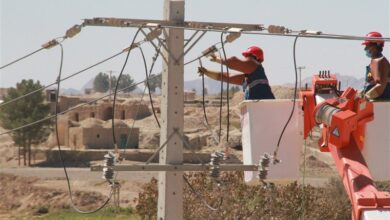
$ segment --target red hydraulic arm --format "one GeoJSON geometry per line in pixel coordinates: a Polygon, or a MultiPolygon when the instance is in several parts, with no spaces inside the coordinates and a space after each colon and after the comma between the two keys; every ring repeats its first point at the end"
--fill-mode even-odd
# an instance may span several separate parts
{"type": "Polygon", "coordinates": [[[364,210],[386,210],[390,211],[390,193],[378,191],[375,185],[361,151],[364,146],[364,135],[366,122],[373,120],[373,104],[363,98],[356,97],[357,91],[351,88],[346,89],[340,97],[336,96],[317,104],[315,97],[318,94],[324,93],[338,83],[333,81],[336,77],[328,74],[329,79],[328,83],[316,75],[313,79],[313,89],[301,92],[302,106],[304,113],[304,136],[306,138],[312,128],[317,124],[322,125],[322,136],[319,142],[321,151],[329,151],[334,159],[340,176],[344,186],[352,205],[352,218],[355,220],[360,220],[364,210]]]}

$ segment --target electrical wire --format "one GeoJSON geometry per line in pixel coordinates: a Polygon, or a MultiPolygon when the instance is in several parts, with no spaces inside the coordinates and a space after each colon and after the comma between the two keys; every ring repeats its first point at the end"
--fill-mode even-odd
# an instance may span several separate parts
{"type": "MultiPolygon", "coordinates": [[[[148,82],[149,78],[154,67],[156,61],[160,52],[160,49],[156,50],[156,54],[151,65],[151,67],[149,73],[149,77],[146,63],[145,55],[144,57],[143,51],[141,47],[139,47],[141,53],[143,58],[145,70],[146,76],[146,82],[148,82]]],[[[145,87],[139,102],[137,106],[136,114],[134,115],[137,117],[140,107],[141,103],[142,105],[144,95],[146,91],[146,87],[145,87]]],[[[134,119],[128,135],[127,138],[125,147],[127,144],[131,136],[131,134],[134,128],[136,120],[134,119]]],[[[160,129],[160,125],[157,119],[157,117],[155,114],[155,118],[160,129]]],[[[154,113],[154,109],[152,106],[153,111],[154,113]]],[[[153,102],[153,101],[151,98],[151,102],[153,102]]]]}
{"type": "MultiPolygon", "coordinates": [[[[368,38],[364,36],[346,35],[332,34],[328,34],[320,32],[318,33],[320,34],[308,34],[304,32],[307,30],[296,31],[292,31],[289,33],[268,33],[260,32],[265,30],[264,27],[263,29],[254,31],[253,30],[249,31],[244,31],[246,30],[241,31],[242,34],[257,35],[273,36],[290,37],[296,37],[298,36],[302,38],[317,38],[324,39],[347,40],[359,40],[374,39],[378,39],[376,38],[368,38]]],[[[198,31],[219,32],[224,32],[228,33],[236,31],[231,31],[225,29],[227,28],[221,29],[213,29],[210,27],[205,28],[185,27],[181,26],[165,25],[160,25],[160,28],[177,29],[181,29],[198,31]]],[[[390,38],[386,37],[379,38],[387,42],[390,42],[390,38]]]]}
{"type": "MultiPolygon", "coordinates": [[[[155,110],[151,93],[150,89],[149,78],[153,69],[156,60],[157,60],[159,53],[160,55],[161,43],[160,46],[156,51],[156,55],[154,59],[153,57],[153,60],[150,71],[148,76],[148,73],[145,56],[143,51],[141,47],[138,48],[140,49],[144,62],[145,71],[146,81],[146,85],[148,89],[149,98],[153,114],[157,124],[160,129],[161,127],[161,126],[157,117],[155,110]]],[[[145,90],[144,91],[145,93],[145,90]]]]}
{"type": "MultiPolygon", "coordinates": [[[[213,130],[212,130],[208,121],[207,113],[206,112],[205,95],[205,78],[203,73],[202,76],[202,105],[204,116],[205,121],[204,122],[205,127],[210,131],[211,135],[215,142],[219,144],[219,142],[218,137],[217,139],[213,130]]],[[[203,67],[201,60],[201,58],[199,58],[199,63],[200,67],[203,67]]]]}
{"type": "Polygon", "coordinates": [[[280,135],[278,139],[277,145],[273,154],[274,162],[274,163],[278,161],[277,155],[280,147],[280,143],[283,137],[284,133],[292,118],[293,114],[295,110],[296,101],[298,82],[297,64],[296,61],[296,45],[297,41],[300,36],[298,35],[297,35],[294,41],[293,48],[293,56],[295,75],[295,83],[294,90],[293,105],[289,117],[284,126],[280,135]]]}
{"type": "MultiPolygon", "coordinates": [[[[128,135],[127,136],[125,146],[122,153],[125,153],[127,145],[132,135],[132,132],[134,128],[136,120],[136,118],[133,121],[133,122],[128,135]]],[[[143,60],[145,69],[146,78],[146,82],[148,82],[148,71],[146,63],[146,60],[143,51],[141,47],[137,47],[139,48],[142,55],[143,60]]],[[[146,87],[145,87],[140,100],[137,106],[137,108],[135,116],[136,117],[138,116],[138,113],[143,100],[144,94],[145,96],[146,87]]],[[[153,62],[152,62],[149,75],[150,75],[152,71],[156,60],[157,60],[159,53],[160,50],[158,48],[156,55],[153,59],[153,62]]],[[[119,175],[119,170],[115,175],[112,182],[115,183],[118,175],[119,175]]],[[[158,120],[157,122],[158,124],[159,125],[160,125],[158,122],[158,120]]],[[[121,160],[118,161],[121,162],[121,160]]],[[[156,119],[157,121],[157,117],[156,119]]]]}
{"type": "Polygon", "coordinates": [[[115,54],[96,63],[83,69],[72,74],[64,78],[59,81],[54,82],[46,86],[40,88],[18,97],[10,100],[6,102],[1,103],[0,106],[1,107],[5,105],[9,104],[26,97],[30,95],[34,94],[50,87],[57,84],[59,82],[61,82],[80,74],[92,68],[110,60],[124,53],[124,51],[122,51],[115,54]]]}
{"type": "MultiPolygon", "coordinates": [[[[227,98],[226,96],[227,104],[227,127],[226,142],[229,142],[229,137],[230,119],[230,114],[229,97],[229,84],[230,86],[229,68],[227,64],[226,65],[227,83],[227,98]]],[[[223,53],[225,62],[227,59],[225,48],[225,44],[223,38],[223,36],[225,32],[221,32],[220,40],[221,40],[222,49],[223,53]]],[[[220,73],[223,74],[223,73],[224,72],[220,73]]]]}
{"type": "MultiPolygon", "coordinates": [[[[114,124],[115,116],[115,108],[117,93],[120,80],[124,70],[127,64],[131,49],[129,49],[124,63],[120,72],[119,76],[118,76],[114,92],[114,97],[112,107],[112,130],[113,142],[115,147],[115,151],[117,151],[117,143],[115,133],[115,122],[114,124]]],[[[131,45],[130,43],[130,48],[133,46],[136,39],[141,29],[141,27],[139,27],[132,40],[131,45]]]]}
{"type": "MultiPolygon", "coordinates": [[[[53,118],[57,116],[56,115],[52,115],[35,121],[28,124],[23,125],[19,127],[12,129],[9,130],[2,133],[0,133],[0,137],[2,135],[8,134],[21,129],[34,125],[53,118]]],[[[71,111],[79,108],[86,105],[94,103],[98,101],[107,97],[111,96],[114,93],[108,93],[110,94],[105,95],[87,102],[73,107],[58,113],[59,115],[64,114],[71,111]]],[[[143,83],[145,83],[146,80],[139,82],[126,87],[118,90],[117,92],[121,92],[133,87],[137,86],[143,83]]],[[[158,75],[157,75],[150,78],[148,80],[153,79],[158,77],[158,75]]]]}
{"type": "MultiPolygon", "coordinates": [[[[208,120],[206,112],[205,99],[205,79],[204,74],[201,74],[202,80],[202,103],[204,115],[205,122],[206,122],[208,128],[210,126],[208,120]]],[[[200,67],[203,67],[201,60],[201,58],[198,58],[199,60],[200,67]]]]}
{"type": "MultiPolygon", "coordinates": [[[[57,145],[60,159],[62,163],[67,183],[69,196],[70,198],[71,203],[71,207],[76,211],[83,214],[91,214],[96,212],[100,210],[106,206],[110,200],[113,192],[113,188],[111,188],[109,195],[109,197],[105,200],[103,204],[97,208],[91,211],[83,211],[81,210],[75,205],[73,197],[72,192],[71,186],[68,173],[66,167],[64,159],[62,155],[62,154],[59,137],[58,128],[58,117],[59,101],[59,97],[58,95],[56,96],[55,109],[55,129],[57,145]]],[[[58,93],[59,95],[61,77],[63,64],[63,47],[61,43],[59,43],[59,45],[61,49],[61,58],[59,71],[57,81],[58,81],[57,88],[57,95],[58,93]]]]}
{"type": "Polygon", "coordinates": [[[0,69],[2,69],[18,62],[24,59],[37,53],[43,50],[44,49],[46,48],[42,47],[28,54],[13,61],[0,67],[0,69]]]}
{"type": "MultiPolygon", "coordinates": [[[[223,99],[223,65],[221,61],[220,67],[221,71],[220,88],[221,88],[220,93],[220,101],[219,118],[219,137],[218,141],[219,143],[221,142],[222,130],[222,115],[223,99]]],[[[221,53],[219,49],[218,51],[219,53],[219,57],[221,57],[221,53]]]]}

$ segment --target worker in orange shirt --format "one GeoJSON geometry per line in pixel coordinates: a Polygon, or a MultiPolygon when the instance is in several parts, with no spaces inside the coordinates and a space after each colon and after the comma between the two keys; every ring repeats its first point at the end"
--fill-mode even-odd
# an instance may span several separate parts
{"type": "Polygon", "coordinates": [[[370,65],[366,69],[366,80],[363,92],[366,98],[371,99],[390,99],[390,65],[387,59],[382,53],[384,45],[384,40],[379,38],[383,37],[379,32],[371,32],[366,35],[366,37],[371,38],[377,38],[379,39],[367,39],[361,44],[365,46],[366,55],[371,59],[370,65]]]}
{"type": "Polygon", "coordinates": [[[226,72],[221,73],[216,71],[209,70],[203,67],[198,67],[198,71],[200,75],[204,74],[210,78],[217,80],[222,80],[229,83],[238,85],[242,85],[246,100],[261,99],[275,99],[268,82],[262,63],[264,60],[264,55],[262,49],[253,45],[241,54],[246,58],[242,60],[234,56],[226,59],[226,60],[216,56],[212,55],[211,61],[219,63],[225,65],[229,68],[239,71],[241,73],[232,73],[228,75],[226,72]]]}

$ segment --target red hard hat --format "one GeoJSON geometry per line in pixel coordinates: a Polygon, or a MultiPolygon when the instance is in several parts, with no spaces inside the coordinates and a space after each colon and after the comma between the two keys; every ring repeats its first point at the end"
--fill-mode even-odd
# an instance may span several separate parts
{"type": "MultiPolygon", "coordinates": [[[[366,45],[372,43],[376,43],[384,45],[384,40],[382,39],[366,39],[362,44],[362,45],[366,45]]],[[[380,38],[382,37],[381,33],[377,32],[371,32],[367,34],[366,37],[375,37],[380,38]]]]}
{"type": "Polygon", "coordinates": [[[258,61],[263,62],[264,58],[263,51],[261,48],[254,46],[249,47],[246,51],[245,50],[242,54],[244,57],[248,57],[249,55],[253,55],[258,61]]]}

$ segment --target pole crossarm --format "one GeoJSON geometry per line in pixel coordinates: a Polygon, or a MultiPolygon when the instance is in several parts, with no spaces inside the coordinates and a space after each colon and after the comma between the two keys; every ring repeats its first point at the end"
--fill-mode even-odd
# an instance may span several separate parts
{"type": "Polygon", "coordinates": [[[198,30],[214,30],[230,32],[227,28],[239,28],[245,31],[260,31],[264,30],[264,26],[261,24],[252,24],[230,23],[202,22],[194,21],[187,21],[180,23],[174,21],[164,20],[137,19],[119,18],[115,18],[98,17],[90,19],[84,19],[83,26],[97,26],[120,27],[156,27],[156,25],[162,28],[182,28],[198,30]]]}
{"type": "MultiPolygon", "coordinates": [[[[91,166],[91,171],[95,172],[98,171],[103,171],[103,168],[111,168],[115,171],[172,171],[209,171],[211,166],[207,164],[191,164],[175,165],[163,164],[149,165],[151,164],[145,165],[146,164],[138,165],[116,165],[111,167],[99,165],[95,166],[91,166]]],[[[220,164],[219,167],[220,171],[258,171],[258,165],[252,165],[232,164],[220,164]]]]}

